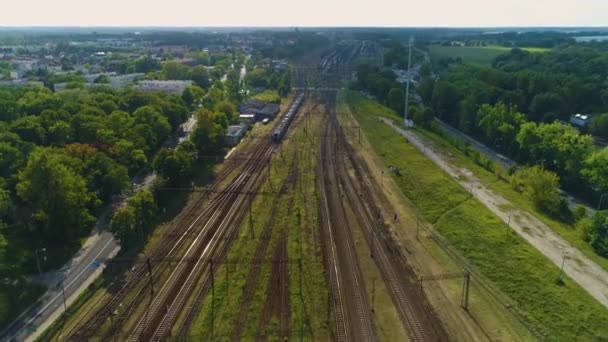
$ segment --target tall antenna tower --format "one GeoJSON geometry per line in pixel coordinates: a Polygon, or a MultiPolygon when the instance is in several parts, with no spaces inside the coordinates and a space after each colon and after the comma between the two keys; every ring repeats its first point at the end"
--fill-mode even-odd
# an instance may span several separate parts
{"type": "Polygon", "coordinates": [[[412,36],[410,36],[409,43],[409,50],[408,65],[407,72],[408,76],[407,78],[406,87],[404,115],[404,128],[413,127],[413,121],[408,118],[409,104],[409,93],[411,78],[411,66],[412,48],[413,42],[414,40],[412,36]]]}

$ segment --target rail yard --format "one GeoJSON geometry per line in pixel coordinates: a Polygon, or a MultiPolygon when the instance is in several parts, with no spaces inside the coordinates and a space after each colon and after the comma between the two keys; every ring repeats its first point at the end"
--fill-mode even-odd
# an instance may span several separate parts
{"type": "Polygon", "coordinates": [[[422,288],[420,270],[411,264],[410,255],[387,222],[386,209],[378,200],[378,190],[368,165],[362,161],[347,136],[337,114],[337,100],[342,80],[349,74],[349,62],[358,51],[368,51],[370,46],[340,45],[324,57],[301,61],[294,70],[296,90],[272,124],[257,126],[261,130],[227,158],[206,188],[178,189],[191,192],[190,201],[165,229],[137,257],[110,261],[108,268],[114,275],[106,290],[98,295],[50,339],[61,341],[109,341],[292,340],[379,341],[394,338],[413,341],[451,341],[454,326],[446,323],[436,304],[422,288]],[[370,269],[379,276],[370,280],[370,269]]]}

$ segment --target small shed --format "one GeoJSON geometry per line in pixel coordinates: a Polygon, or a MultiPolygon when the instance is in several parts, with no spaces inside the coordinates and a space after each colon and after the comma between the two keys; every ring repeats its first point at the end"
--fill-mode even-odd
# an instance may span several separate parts
{"type": "Polygon", "coordinates": [[[247,129],[247,125],[243,124],[239,124],[241,125],[233,125],[228,127],[226,133],[224,140],[225,144],[229,146],[234,146],[238,144],[244,135],[247,129]]]}

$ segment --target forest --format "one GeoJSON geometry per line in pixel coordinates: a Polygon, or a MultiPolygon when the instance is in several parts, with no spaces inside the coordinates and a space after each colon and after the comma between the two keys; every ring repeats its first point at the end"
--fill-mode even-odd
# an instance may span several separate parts
{"type": "MultiPolygon", "coordinates": [[[[199,105],[186,95],[204,91],[195,85],[182,97],[157,93],[146,93],[134,90],[114,91],[107,87],[96,87],[85,89],[71,89],[53,93],[46,88],[4,88],[0,90],[0,235],[0,271],[17,278],[36,269],[35,252],[44,248],[43,270],[59,266],[80,247],[81,239],[87,235],[104,207],[116,197],[130,192],[132,179],[154,169],[163,179],[175,183],[180,176],[188,175],[193,158],[197,152],[208,153],[223,149],[223,133],[228,124],[239,116],[223,91],[215,98],[205,100],[205,104],[197,113],[199,120],[191,141],[175,149],[160,148],[199,105]]],[[[153,217],[154,199],[145,191],[130,199],[128,207],[138,214],[138,226],[148,225],[153,217]]],[[[118,237],[126,237],[125,232],[115,231],[118,237]]],[[[129,226],[129,231],[141,228],[129,226]]]]}

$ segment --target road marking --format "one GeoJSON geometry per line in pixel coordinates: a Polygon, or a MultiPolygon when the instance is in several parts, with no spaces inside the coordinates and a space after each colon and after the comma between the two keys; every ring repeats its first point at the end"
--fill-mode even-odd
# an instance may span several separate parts
{"type": "MultiPolygon", "coordinates": [[[[62,293],[58,293],[55,297],[51,299],[48,303],[31,318],[14,334],[10,336],[9,341],[13,339],[22,332],[24,328],[26,328],[46,310],[60,297],[62,296],[62,293]]],[[[89,267],[84,267],[82,271],[64,287],[70,287],[85,271],[89,270],[89,267]]],[[[97,259],[107,247],[114,239],[112,237],[102,248],[93,259],[97,259]]],[[[58,304],[55,304],[55,309],[58,304]]]]}

